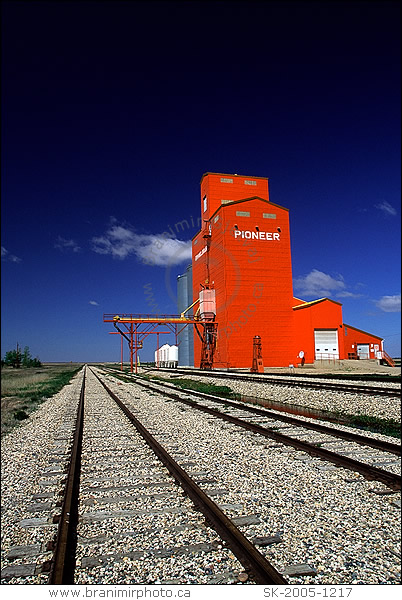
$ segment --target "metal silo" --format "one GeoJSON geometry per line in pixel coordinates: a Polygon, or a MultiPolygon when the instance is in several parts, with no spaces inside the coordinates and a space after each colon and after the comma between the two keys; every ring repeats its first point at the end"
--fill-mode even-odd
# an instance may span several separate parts
{"type": "MultiPolygon", "coordinates": [[[[186,327],[188,339],[189,353],[189,359],[188,366],[194,366],[194,325],[190,325],[186,327]]],[[[193,295],[192,267],[191,263],[186,269],[187,277],[187,306],[189,306],[194,302],[193,295]]],[[[188,312],[189,316],[194,316],[194,310],[197,310],[197,305],[188,312]]]]}
{"type": "MultiPolygon", "coordinates": [[[[194,346],[193,341],[193,325],[188,325],[178,334],[178,342],[179,352],[178,357],[180,366],[194,366],[193,351],[194,346]]],[[[192,267],[190,264],[187,268],[185,273],[177,277],[177,287],[178,309],[179,314],[192,304],[193,300],[192,287],[192,267]]],[[[191,309],[185,314],[188,316],[193,316],[193,309],[191,309]]]]}

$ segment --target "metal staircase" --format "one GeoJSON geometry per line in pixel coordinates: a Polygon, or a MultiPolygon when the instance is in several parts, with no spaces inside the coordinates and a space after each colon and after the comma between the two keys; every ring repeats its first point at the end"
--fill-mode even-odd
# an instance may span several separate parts
{"type": "Polygon", "coordinates": [[[382,361],[384,361],[387,365],[391,367],[395,367],[396,365],[394,360],[384,351],[382,353],[382,361]]]}

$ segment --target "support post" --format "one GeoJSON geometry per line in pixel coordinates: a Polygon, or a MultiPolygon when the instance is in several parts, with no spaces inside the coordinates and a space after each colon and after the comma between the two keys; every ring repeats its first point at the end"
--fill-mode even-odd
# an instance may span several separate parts
{"type": "Polygon", "coordinates": [[[253,339],[253,355],[252,366],[249,372],[256,373],[264,373],[264,368],[263,364],[262,351],[261,337],[257,335],[253,339]]]}
{"type": "Polygon", "coordinates": [[[138,368],[138,364],[137,355],[138,351],[137,338],[137,322],[135,325],[135,372],[137,375],[138,368]]]}
{"type": "Polygon", "coordinates": [[[123,337],[121,334],[121,371],[123,371],[123,337]]]}
{"type": "Polygon", "coordinates": [[[130,372],[133,373],[133,325],[131,322],[130,329],[130,368],[130,372]]]}

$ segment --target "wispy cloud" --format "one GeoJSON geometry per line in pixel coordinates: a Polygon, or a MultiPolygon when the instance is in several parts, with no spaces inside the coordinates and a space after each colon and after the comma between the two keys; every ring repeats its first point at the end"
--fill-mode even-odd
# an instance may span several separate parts
{"type": "Polygon", "coordinates": [[[401,312],[401,294],[397,295],[387,296],[383,296],[377,301],[375,301],[376,306],[381,310],[385,312],[401,312]]]}
{"type": "Polygon", "coordinates": [[[396,216],[397,215],[397,211],[396,210],[391,204],[386,201],[383,201],[378,204],[375,205],[375,209],[376,208],[384,213],[384,214],[392,216],[396,216]]]}
{"type": "Polygon", "coordinates": [[[183,241],[175,238],[170,233],[166,232],[159,234],[137,234],[130,225],[125,224],[123,225],[119,224],[113,219],[111,225],[104,235],[92,238],[92,248],[94,252],[111,256],[122,260],[132,255],[136,256],[140,260],[145,264],[160,266],[170,266],[178,264],[191,259],[191,240],[187,241],[183,241]]]}
{"type": "Polygon", "coordinates": [[[75,253],[80,252],[81,249],[79,245],[72,239],[66,239],[59,235],[54,245],[55,248],[60,250],[63,251],[71,251],[75,253]]]}
{"type": "Polygon", "coordinates": [[[362,296],[362,294],[355,293],[351,292],[344,290],[346,291],[342,291],[335,294],[339,298],[350,298],[354,299],[361,298],[362,296]]]}
{"type": "Polygon", "coordinates": [[[3,261],[7,261],[16,263],[20,263],[22,260],[22,259],[8,252],[5,247],[1,246],[1,258],[3,261]]]}
{"type": "Polygon", "coordinates": [[[336,278],[314,268],[309,274],[299,277],[294,280],[294,287],[298,294],[310,297],[326,297],[335,294],[347,293],[345,289],[346,287],[342,276],[338,275],[336,278]]]}
{"type": "Polygon", "coordinates": [[[95,300],[91,300],[90,299],[89,304],[95,306],[99,306],[98,302],[94,301],[95,300]]]}

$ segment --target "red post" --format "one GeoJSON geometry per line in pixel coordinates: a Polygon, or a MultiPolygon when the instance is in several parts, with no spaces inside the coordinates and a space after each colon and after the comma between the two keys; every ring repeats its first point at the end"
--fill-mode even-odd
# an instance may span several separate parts
{"type": "Polygon", "coordinates": [[[131,322],[130,329],[130,336],[131,340],[130,345],[130,366],[131,374],[133,371],[133,325],[131,322]]]}
{"type": "Polygon", "coordinates": [[[137,322],[135,325],[135,372],[137,375],[138,365],[138,360],[137,352],[138,354],[137,337],[137,322]]]}
{"type": "Polygon", "coordinates": [[[264,369],[262,355],[262,351],[261,336],[254,336],[253,341],[253,357],[252,366],[250,370],[253,373],[264,373],[264,369]]]}
{"type": "Polygon", "coordinates": [[[121,334],[121,371],[123,371],[123,337],[121,334]]]}

